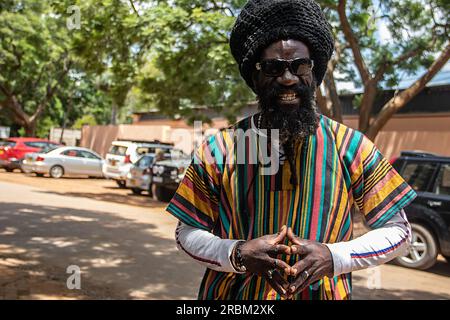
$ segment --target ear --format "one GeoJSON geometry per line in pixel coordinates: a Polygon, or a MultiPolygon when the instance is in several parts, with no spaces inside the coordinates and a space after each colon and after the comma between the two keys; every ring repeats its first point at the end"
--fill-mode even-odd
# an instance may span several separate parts
{"type": "Polygon", "coordinates": [[[252,84],[254,89],[257,88],[260,83],[260,71],[255,68],[252,72],[251,76],[252,80],[252,84]]]}

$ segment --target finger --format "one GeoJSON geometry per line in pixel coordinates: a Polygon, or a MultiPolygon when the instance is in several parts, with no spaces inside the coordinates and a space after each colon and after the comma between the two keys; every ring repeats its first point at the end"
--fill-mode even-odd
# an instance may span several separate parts
{"type": "Polygon", "coordinates": [[[272,246],[271,246],[267,252],[270,255],[274,257],[278,255],[285,254],[291,255],[291,247],[283,244],[276,244],[272,246]]]}
{"type": "Polygon", "coordinates": [[[271,264],[272,262],[272,267],[276,269],[289,275],[291,273],[291,268],[289,264],[288,264],[284,261],[279,259],[273,258],[271,264]]]}
{"type": "Polygon", "coordinates": [[[290,248],[290,250],[291,254],[304,255],[308,254],[309,252],[307,245],[304,244],[300,245],[296,244],[298,245],[292,245],[290,248]]]}
{"type": "Polygon", "coordinates": [[[288,239],[295,244],[301,244],[298,241],[298,237],[294,234],[292,229],[293,228],[289,227],[286,234],[287,234],[288,239]]]}
{"type": "Polygon", "coordinates": [[[278,271],[275,271],[272,276],[272,278],[266,277],[266,280],[275,291],[283,297],[286,298],[287,296],[287,291],[289,284],[289,282],[285,279],[282,276],[278,271]]]}
{"type": "Polygon", "coordinates": [[[320,277],[316,276],[310,276],[308,279],[303,282],[303,284],[296,289],[295,290],[293,293],[288,293],[288,295],[295,295],[301,292],[306,289],[306,288],[320,279],[320,277]]]}
{"type": "Polygon", "coordinates": [[[301,271],[296,278],[291,284],[289,288],[289,294],[293,295],[301,291],[305,288],[311,283],[311,278],[312,280],[315,276],[315,270],[314,268],[311,268],[301,271]],[[305,271],[309,272],[307,273],[309,274],[305,274],[305,271]]]}
{"type": "Polygon", "coordinates": [[[285,239],[286,235],[287,229],[285,225],[283,225],[280,231],[273,240],[273,244],[276,244],[281,242],[285,239]]]}
{"type": "Polygon", "coordinates": [[[311,269],[312,263],[310,262],[306,259],[302,259],[294,264],[291,268],[291,272],[290,275],[296,277],[300,275],[303,271],[311,269]]]}

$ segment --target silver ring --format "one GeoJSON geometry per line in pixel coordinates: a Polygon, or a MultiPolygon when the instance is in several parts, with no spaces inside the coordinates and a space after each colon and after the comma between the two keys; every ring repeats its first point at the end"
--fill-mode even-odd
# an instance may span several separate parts
{"type": "Polygon", "coordinates": [[[270,269],[272,270],[268,270],[267,274],[268,272],[268,278],[271,279],[272,279],[273,275],[274,269],[270,269]]]}
{"type": "Polygon", "coordinates": [[[303,274],[303,278],[306,279],[309,277],[309,274],[307,270],[305,270],[304,272],[303,270],[302,276],[303,274]]]}

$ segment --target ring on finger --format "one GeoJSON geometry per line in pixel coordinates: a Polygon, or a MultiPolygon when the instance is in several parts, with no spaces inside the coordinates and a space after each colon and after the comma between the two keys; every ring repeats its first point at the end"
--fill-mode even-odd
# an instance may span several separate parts
{"type": "Polygon", "coordinates": [[[272,269],[270,270],[268,270],[267,275],[268,273],[268,278],[271,279],[272,279],[273,275],[273,272],[276,270],[272,269]]]}
{"type": "Polygon", "coordinates": [[[306,270],[302,272],[302,278],[305,280],[310,276],[307,270],[306,270]]]}

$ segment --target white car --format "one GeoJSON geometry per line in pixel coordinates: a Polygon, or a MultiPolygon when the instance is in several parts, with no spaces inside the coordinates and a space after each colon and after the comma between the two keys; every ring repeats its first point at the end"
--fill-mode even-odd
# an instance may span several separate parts
{"type": "Polygon", "coordinates": [[[144,154],[154,155],[157,149],[161,149],[164,151],[172,149],[172,145],[168,144],[144,142],[128,141],[113,141],[109,151],[107,154],[103,167],[103,174],[106,178],[114,180],[120,188],[125,188],[127,177],[134,163],[144,154]]]}
{"type": "Polygon", "coordinates": [[[33,153],[26,155],[21,165],[22,170],[27,173],[36,173],[37,176],[42,176],[48,174],[54,178],[60,178],[66,175],[86,175],[90,177],[103,177],[102,168],[103,160],[100,155],[89,149],[78,147],[58,147],[60,148],[53,149],[45,153],[33,153]]]}

